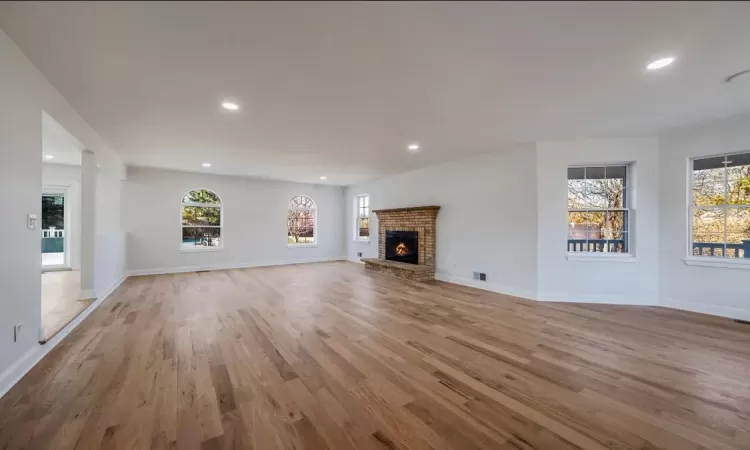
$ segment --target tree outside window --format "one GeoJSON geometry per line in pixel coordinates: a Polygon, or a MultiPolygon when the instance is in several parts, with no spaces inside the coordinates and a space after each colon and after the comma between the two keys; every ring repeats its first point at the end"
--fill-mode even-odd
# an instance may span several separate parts
{"type": "Polygon", "coordinates": [[[316,243],[316,207],[314,201],[310,198],[306,196],[295,196],[290,201],[288,206],[287,221],[288,245],[311,245],[316,243]]]}

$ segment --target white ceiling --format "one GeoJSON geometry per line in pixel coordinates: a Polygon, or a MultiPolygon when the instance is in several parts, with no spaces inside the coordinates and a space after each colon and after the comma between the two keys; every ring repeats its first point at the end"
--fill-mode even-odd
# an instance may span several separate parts
{"type": "Polygon", "coordinates": [[[312,182],[327,174],[329,184],[346,184],[493,150],[513,143],[654,132],[665,127],[712,119],[750,110],[750,85],[723,85],[722,78],[750,67],[750,2],[621,2],[613,3],[373,2],[271,3],[221,2],[3,2],[0,6],[0,25],[85,119],[128,164],[200,171],[202,162],[213,162],[212,172],[312,182]],[[662,55],[675,55],[677,62],[662,71],[645,73],[644,64],[662,55]],[[220,109],[219,102],[230,97],[242,103],[242,111],[233,115],[220,109]],[[423,151],[415,155],[404,152],[405,145],[413,139],[422,143],[423,151]]]}
{"type": "Polygon", "coordinates": [[[80,166],[82,158],[81,152],[84,148],[82,144],[61,125],[45,112],[42,112],[42,160],[46,163],[71,165],[80,166]]]}

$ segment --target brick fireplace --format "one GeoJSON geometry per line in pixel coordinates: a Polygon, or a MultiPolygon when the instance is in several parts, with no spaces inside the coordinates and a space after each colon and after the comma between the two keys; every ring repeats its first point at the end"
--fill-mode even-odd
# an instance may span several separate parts
{"type": "Polygon", "coordinates": [[[378,258],[363,258],[367,270],[399,277],[414,281],[425,281],[434,280],[435,268],[436,219],[440,206],[422,206],[406,208],[374,210],[378,218],[378,258]]]}

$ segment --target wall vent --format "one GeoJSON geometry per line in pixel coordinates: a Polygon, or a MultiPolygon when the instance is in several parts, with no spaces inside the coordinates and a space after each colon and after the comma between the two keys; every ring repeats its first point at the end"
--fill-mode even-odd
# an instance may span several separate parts
{"type": "Polygon", "coordinates": [[[362,257],[362,252],[358,252],[357,255],[358,257],[362,257]]]}
{"type": "Polygon", "coordinates": [[[486,274],[484,273],[477,272],[473,272],[473,279],[479,281],[486,281],[486,274]]]}

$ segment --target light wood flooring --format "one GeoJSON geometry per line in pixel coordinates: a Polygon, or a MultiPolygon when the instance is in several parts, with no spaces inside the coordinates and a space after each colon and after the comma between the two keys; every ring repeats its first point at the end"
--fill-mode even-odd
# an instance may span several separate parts
{"type": "Polygon", "coordinates": [[[80,290],[80,271],[52,271],[42,273],[42,284],[41,289],[42,295],[41,304],[43,337],[45,341],[50,339],[92,303],[95,299],[79,300],[80,290]]]}
{"type": "Polygon", "coordinates": [[[526,301],[445,283],[421,284],[365,273],[361,264],[331,263],[130,278],[0,401],[0,449],[165,449],[355,449],[421,448],[456,449],[750,449],[750,327],[729,320],[658,308],[544,303],[526,301]]]}

